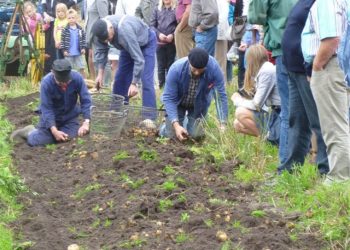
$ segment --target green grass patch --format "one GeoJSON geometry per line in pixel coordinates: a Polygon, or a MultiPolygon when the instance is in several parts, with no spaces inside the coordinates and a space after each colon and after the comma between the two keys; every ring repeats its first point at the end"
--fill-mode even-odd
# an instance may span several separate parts
{"type": "Polygon", "coordinates": [[[0,223],[0,246],[2,250],[13,250],[13,236],[11,231],[6,228],[2,225],[0,223]]]}
{"type": "Polygon", "coordinates": [[[4,106],[0,104],[0,227],[0,249],[12,249],[13,244],[13,236],[10,230],[7,229],[6,224],[12,221],[17,217],[20,212],[21,207],[16,201],[16,197],[19,192],[27,190],[23,182],[16,174],[14,170],[11,156],[12,148],[12,144],[8,140],[8,136],[14,127],[10,123],[5,117],[7,110],[4,106]]]}
{"type": "MultiPolygon", "coordinates": [[[[279,197],[273,201],[279,205],[287,207],[292,212],[300,212],[302,215],[297,225],[297,229],[302,230],[305,228],[310,228],[317,229],[330,244],[332,247],[346,249],[350,248],[350,186],[350,182],[339,184],[335,184],[331,186],[323,186],[321,177],[319,177],[317,168],[309,164],[305,164],[304,166],[296,168],[295,172],[292,174],[285,172],[276,178],[276,183],[273,188],[274,194],[279,197]]],[[[298,237],[292,235],[293,238],[298,237]]]]}

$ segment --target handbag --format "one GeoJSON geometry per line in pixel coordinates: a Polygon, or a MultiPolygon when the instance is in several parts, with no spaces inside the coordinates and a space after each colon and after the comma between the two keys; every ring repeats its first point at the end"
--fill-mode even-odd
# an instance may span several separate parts
{"type": "Polygon", "coordinates": [[[244,35],[247,21],[247,16],[241,16],[236,18],[232,26],[231,31],[231,36],[232,40],[240,40],[243,36],[244,35]]]}

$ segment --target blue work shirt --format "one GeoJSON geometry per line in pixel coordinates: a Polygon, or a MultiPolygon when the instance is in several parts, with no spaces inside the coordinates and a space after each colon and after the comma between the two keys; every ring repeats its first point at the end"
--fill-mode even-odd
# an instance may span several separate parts
{"type": "MultiPolygon", "coordinates": [[[[228,111],[227,95],[226,93],[223,74],[216,60],[210,55],[209,60],[204,72],[200,77],[199,84],[196,91],[194,106],[194,118],[201,118],[206,116],[211,102],[213,94],[217,95],[217,99],[215,102],[219,121],[223,123],[227,121],[228,111]]],[[[183,99],[188,93],[189,85],[191,76],[190,73],[190,65],[187,56],[174,62],[170,68],[166,78],[165,88],[162,97],[162,101],[165,107],[168,118],[171,122],[178,121],[178,107],[183,99]]]]}
{"type": "Polygon", "coordinates": [[[58,127],[64,125],[68,121],[78,117],[81,113],[84,119],[90,119],[91,96],[81,75],[75,71],[71,72],[72,79],[65,91],[56,83],[53,73],[50,73],[44,77],[41,83],[40,96],[40,106],[41,114],[39,123],[39,127],[49,129],[53,126],[58,127]],[[79,97],[79,104],[78,105],[78,99],[79,97]]]}

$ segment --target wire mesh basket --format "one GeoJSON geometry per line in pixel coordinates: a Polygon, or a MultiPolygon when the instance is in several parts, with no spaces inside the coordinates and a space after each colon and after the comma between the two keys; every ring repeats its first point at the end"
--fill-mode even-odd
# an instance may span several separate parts
{"type": "Polygon", "coordinates": [[[147,107],[129,105],[125,105],[124,108],[127,112],[127,117],[123,131],[127,133],[140,134],[144,136],[157,134],[159,128],[161,124],[164,120],[165,114],[165,110],[147,107]],[[144,132],[147,131],[149,132],[144,132]]]}
{"type": "Polygon", "coordinates": [[[91,114],[91,133],[94,135],[102,135],[111,138],[119,137],[122,130],[125,124],[127,117],[127,110],[116,111],[114,110],[100,110],[96,108],[93,108],[91,114]]]}
{"type": "Polygon", "coordinates": [[[99,111],[123,111],[124,101],[125,98],[123,96],[115,94],[97,93],[91,95],[92,99],[92,107],[99,111]]]}

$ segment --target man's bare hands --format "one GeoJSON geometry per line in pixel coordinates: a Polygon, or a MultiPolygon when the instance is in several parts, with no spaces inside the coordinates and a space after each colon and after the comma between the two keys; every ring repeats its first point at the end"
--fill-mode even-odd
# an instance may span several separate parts
{"type": "Polygon", "coordinates": [[[177,122],[174,122],[173,125],[175,132],[177,138],[181,141],[187,140],[188,138],[188,131],[177,122]]]}
{"type": "Polygon", "coordinates": [[[69,135],[65,133],[62,131],[60,131],[56,129],[56,130],[52,132],[53,135],[56,141],[60,142],[64,142],[69,140],[69,135]]]}
{"type": "Polygon", "coordinates": [[[129,88],[128,92],[128,96],[131,97],[133,97],[137,95],[138,93],[138,86],[137,88],[136,84],[132,83],[129,88]]]}
{"type": "Polygon", "coordinates": [[[102,88],[103,84],[103,76],[100,74],[98,74],[95,81],[96,85],[96,89],[99,90],[102,88]]]}
{"type": "Polygon", "coordinates": [[[78,136],[82,136],[86,135],[89,131],[89,124],[90,123],[84,122],[81,126],[78,131],[78,136]]]}

